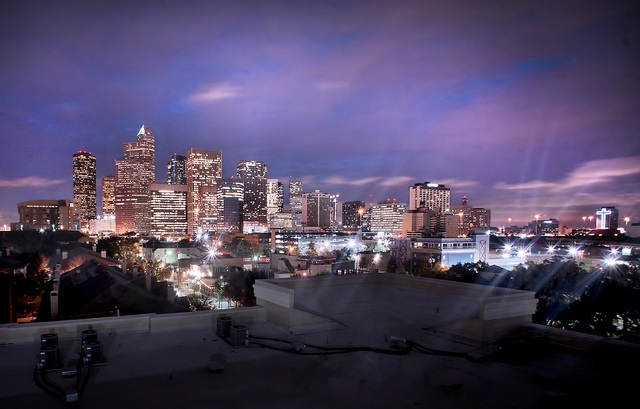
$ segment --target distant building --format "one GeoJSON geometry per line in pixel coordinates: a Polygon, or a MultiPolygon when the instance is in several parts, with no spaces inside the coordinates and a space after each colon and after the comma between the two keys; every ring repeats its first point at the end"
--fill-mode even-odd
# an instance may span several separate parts
{"type": "Polygon", "coordinates": [[[277,179],[267,179],[267,214],[268,222],[271,223],[271,219],[274,215],[278,213],[282,213],[284,206],[284,188],[282,183],[277,179]]]}
{"type": "Polygon", "coordinates": [[[422,237],[423,235],[431,233],[437,230],[435,211],[433,210],[422,207],[414,210],[408,210],[403,214],[402,225],[402,237],[422,237]]]}
{"type": "Polygon", "coordinates": [[[619,214],[618,210],[612,206],[604,206],[596,212],[596,230],[617,230],[619,226],[618,224],[619,214]]]}
{"type": "Polygon", "coordinates": [[[422,183],[417,183],[409,188],[409,210],[416,210],[420,208],[426,208],[434,211],[437,222],[437,232],[444,232],[446,229],[444,214],[450,211],[450,189],[442,184],[427,182],[422,183]]]}
{"type": "Polygon", "coordinates": [[[222,195],[223,207],[223,222],[224,230],[231,232],[242,232],[243,216],[244,190],[243,183],[239,180],[235,178],[229,178],[223,180],[221,197],[222,195]]]}
{"type": "Polygon", "coordinates": [[[251,160],[253,161],[242,161],[237,164],[237,178],[243,183],[244,189],[243,218],[243,233],[255,233],[268,231],[267,208],[267,163],[251,160]]]}
{"type": "Polygon", "coordinates": [[[332,209],[332,200],[331,195],[321,192],[317,189],[312,192],[302,194],[302,222],[303,228],[312,228],[327,229],[332,227],[331,219],[332,209]]]}
{"type": "Polygon", "coordinates": [[[292,215],[292,223],[294,229],[300,229],[302,226],[302,199],[303,189],[302,180],[289,179],[289,210],[292,215]]]}
{"type": "Polygon", "coordinates": [[[170,158],[166,168],[167,172],[167,184],[178,185],[187,185],[186,168],[186,156],[174,154],[170,158]]]}
{"type": "Polygon", "coordinates": [[[123,159],[115,161],[116,174],[115,197],[116,233],[122,233],[132,231],[143,233],[148,233],[150,228],[149,199],[148,186],[155,182],[155,142],[154,135],[148,125],[143,125],[139,130],[136,142],[127,142],[123,144],[123,159]]]}
{"type": "Polygon", "coordinates": [[[358,229],[362,227],[363,216],[366,210],[365,201],[349,201],[342,204],[342,222],[344,228],[351,229],[358,229]]]}
{"type": "Polygon", "coordinates": [[[391,247],[393,253],[397,258],[400,265],[404,265],[408,261],[410,261],[410,273],[413,273],[418,263],[423,262],[433,266],[438,263],[445,267],[449,267],[458,263],[462,264],[469,263],[488,262],[489,258],[489,236],[485,234],[483,235],[478,235],[468,238],[446,238],[436,237],[404,239],[398,239],[394,240],[391,247]]]}
{"type": "Polygon", "coordinates": [[[18,224],[12,223],[12,230],[59,230],[57,229],[69,230],[73,230],[73,209],[69,200],[35,200],[18,203],[19,220],[18,224]]]}
{"type": "Polygon", "coordinates": [[[110,175],[102,178],[102,198],[101,196],[102,215],[103,217],[108,216],[113,216],[115,221],[115,177],[110,175]]]}
{"type": "Polygon", "coordinates": [[[478,230],[486,230],[491,228],[491,210],[483,208],[476,208],[468,204],[468,198],[464,196],[461,205],[452,205],[450,211],[445,217],[445,223],[446,227],[445,232],[445,237],[464,237],[469,236],[470,232],[478,230]]]}
{"type": "Polygon", "coordinates": [[[390,201],[381,202],[370,207],[370,226],[369,231],[372,233],[383,233],[389,235],[398,236],[402,235],[403,218],[406,208],[406,203],[399,203],[389,200],[390,201]]]}
{"type": "Polygon", "coordinates": [[[187,197],[187,228],[188,234],[196,234],[200,231],[216,231],[222,224],[222,204],[220,200],[220,191],[222,176],[222,152],[218,150],[204,150],[191,148],[186,155],[187,197]]]}
{"type": "Polygon", "coordinates": [[[97,213],[96,176],[96,157],[89,152],[85,151],[77,151],[73,156],[73,199],[75,215],[74,215],[77,222],[76,230],[88,230],[89,226],[89,221],[96,218],[97,213]]]}
{"type": "Polygon", "coordinates": [[[184,236],[187,231],[187,189],[186,185],[174,184],[151,184],[149,187],[150,196],[151,218],[151,227],[150,234],[155,236],[179,238],[184,236]]]}

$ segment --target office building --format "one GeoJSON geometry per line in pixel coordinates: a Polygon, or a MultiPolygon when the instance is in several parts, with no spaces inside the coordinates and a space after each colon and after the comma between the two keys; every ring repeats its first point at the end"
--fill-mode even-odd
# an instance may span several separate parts
{"type": "Polygon", "coordinates": [[[267,210],[267,164],[259,161],[242,161],[237,164],[237,178],[243,183],[244,189],[243,218],[243,233],[264,232],[268,231],[267,210]]]}
{"type": "Polygon", "coordinates": [[[617,230],[619,226],[619,212],[615,207],[611,206],[604,206],[596,212],[596,230],[617,230]]]}
{"type": "Polygon", "coordinates": [[[433,232],[437,229],[435,211],[423,207],[415,210],[407,210],[402,216],[402,232],[401,236],[407,238],[423,236],[433,232]]]}
{"type": "Polygon", "coordinates": [[[182,155],[178,155],[174,153],[171,157],[166,167],[167,173],[167,184],[178,185],[187,185],[186,168],[186,156],[182,155]]]}
{"type": "Polygon", "coordinates": [[[127,142],[123,144],[123,158],[115,162],[116,173],[115,188],[115,199],[116,233],[123,233],[132,231],[144,234],[150,231],[149,192],[148,188],[155,180],[155,142],[154,135],[149,126],[143,124],[139,131],[135,142],[127,142]]]}
{"type": "Polygon", "coordinates": [[[218,150],[205,150],[192,148],[187,152],[186,159],[187,193],[187,212],[188,234],[196,234],[200,232],[216,231],[222,224],[222,204],[220,198],[220,188],[222,177],[222,152],[218,150]]]}
{"type": "Polygon", "coordinates": [[[267,219],[270,224],[272,218],[275,214],[283,212],[284,204],[284,191],[283,184],[277,179],[267,179],[267,219]]]}
{"type": "Polygon", "coordinates": [[[243,214],[244,192],[243,182],[235,178],[229,178],[223,180],[221,197],[222,195],[223,207],[223,226],[225,231],[232,232],[241,232],[243,223],[243,214]]]}
{"type": "Polygon", "coordinates": [[[312,192],[302,194],[302,223],[303,229],[315,228],[322,229],[327,229],[332,227],[332,214],[333,204],[332,195],[315,190],[312,192]]]}
{"type": "Polygon", "coordinates": [[[349,201],[342,203],[342,224],[344,228],[349,229],[358,229],[362,227],[363,216],[365,212],[365,201],[349,201]]]}
{"type": "Polygon", "coordinates": [[[187,186],[179,184],[153,184],[149,185],[150,201],[151,227],[150,234],[157,237],[178,238],[183,237],[187,231],[187,186]]]}
{"type": "Polygon", "coordinates": [[[370,211],[370,227],[369,231],[372,233],[381,233],[386,235],[401,236],[403,223],[403,215],[406,209],[406,203],[398,203],[392,200],[388,200],[371,206],[370,211]]]}
{"type": "Polygon", "coordinates": [[[73,190],[74,216],[76,225],[74,229],[86,231],[89,229],[89,221],[96,218],[97,212],[96,173],[96,157],[89,152],[85,151],[77,151],[73,156],[73,190]]]}
{"type": "Polygon", "coordinates": [[[102,216],[104,217],[113,216],[115,219],[115,177],[111,175],[102,178],[102,193],[101,200],[102,216]]]}
{"type": "Polygon", "coordinates": [[[302,225],[302,193],[303,186],[302,181],[290,178],[289,181],[289,211],[292,216],[292,227],[295,229],[301,229],[302,225]]]}
{"type": "Polygon", "coordinates": [[[34,200],[18,203],[19,223],[12,223],[12,230],[73,230],[73,207],[69,200],[34,200]]]}

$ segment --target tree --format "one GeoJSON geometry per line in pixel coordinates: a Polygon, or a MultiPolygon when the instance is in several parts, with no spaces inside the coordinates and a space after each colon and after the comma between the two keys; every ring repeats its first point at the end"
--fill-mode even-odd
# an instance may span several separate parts
{"type": "Polygon", "coordinates": [[[309,243],[305,256],[312,258],[319,256],[314,242],[309,243]]]}
{"type": "Polygon", "coordinates": [[[187,300],[189,305],[189,309],[193,311],[213,310],[215,307],[210,296],[204,294],[198,293],[193,293],[188,295],[187,296],[187,300]]]}

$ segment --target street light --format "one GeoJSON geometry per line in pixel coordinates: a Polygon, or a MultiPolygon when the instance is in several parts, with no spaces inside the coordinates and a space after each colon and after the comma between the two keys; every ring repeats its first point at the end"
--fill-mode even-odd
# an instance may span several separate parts
{"type": "Polygon", "coordinates": [[[538,235],[538,221],[541,215],[540,214],[536,214],[535,216],[534,214],[535,221],[536,219],[535,230],[535,234],[538,235]]]}

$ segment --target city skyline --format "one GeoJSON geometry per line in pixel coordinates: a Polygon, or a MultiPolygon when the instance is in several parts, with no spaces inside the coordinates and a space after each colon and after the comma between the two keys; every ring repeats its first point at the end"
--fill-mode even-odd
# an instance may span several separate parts
{"type": "Polygon", "coordinates": [[[316,190],[340,196],[340,200],[374,203],[390,198],[408,204],[410,186],[427,181],[451,188],[451,205],[458,205],[466,195],[471,206],[491,209],[493,226],[528,223],[538,214],[572,227],[582,227],[582,218],[606,206],[616,206],[622,218],[640,221],[640,94],[640,5],[630,1],[573,5],[561,2],[510,3],[434,2],[317,3],[313,2],[244,2],[240,4],[195,1],[158,6],[152,2],[20,2],[11,0],[0,4],[0,54],[5,62],[0,69],[0,141],[5,156],[0,172],[0,225],[18,221],[17,204],[23,201],[73,199],[71,155],[78,150],[91,152],[97,159],[97,180],[115,174],[114,161],[122,157],[122,144],[133,139],[141,125],[149,125],[156,137],[156,182],[166,180],[166,165],[172,154],[185,155],[189,149],[220,150],[223,154],[222,178],[233,176],[237,163],[254,160],[268,164],[268,178],[303,180],[304,192],[316,190]]]}

